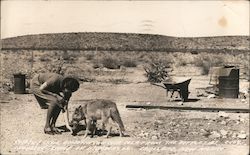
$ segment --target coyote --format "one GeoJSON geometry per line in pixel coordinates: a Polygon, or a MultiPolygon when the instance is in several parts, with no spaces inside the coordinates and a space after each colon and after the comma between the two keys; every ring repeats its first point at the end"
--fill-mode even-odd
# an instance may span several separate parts
{"type": "MultiPolygon", "coordinates": [[[[101,120],[102,124],[102,129],[103,131],[108,123],[110,117],[118,126],[120,134],[120,138],[124,136],[123,131],[125,131],[125,129],[118,110],[116,105],[117,104],[109,100],[95,100],[82,105],[81,105],[75,109],[75,111],[72,117],[72,122],[76,122],[78,123],[73,123],[73,129],[75,128],[74,126],[79,123],[79,121],[83,120],[85,121],[86,129],[84,137],[85,139],[90,131],[93,138],[93,135],[96,130],[96,124],[97,120],[101,120]]],[[[107,139],[110,134],[111,130],[111,126],[109,126],[108,131],[106,135],[107,139]]]]}

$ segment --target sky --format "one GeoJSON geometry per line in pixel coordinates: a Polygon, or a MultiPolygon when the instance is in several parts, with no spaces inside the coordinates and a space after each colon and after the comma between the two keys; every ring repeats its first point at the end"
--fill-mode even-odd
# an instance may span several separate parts
{"type": "Polygon", "coordinates": [[[50,33],[73,32],[100,32],[141,33],[158,34],[170,36],[183,37],[223,36],[240,35],[249,35],[249,2],[237,0],[231,1],[217,1],[213,0],[195,1],[172,1],[168,0],[164,1],[84,1],[77,0],[73,1],[51,0],[40,1],[24,0],[3,0],[1,3],[1,38],[6,38],[24,35],[50,33]]]}

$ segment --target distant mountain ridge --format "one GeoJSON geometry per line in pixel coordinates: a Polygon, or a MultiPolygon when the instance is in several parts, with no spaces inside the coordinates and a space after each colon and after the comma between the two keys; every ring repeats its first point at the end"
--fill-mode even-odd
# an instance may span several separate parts
{"type": "Polygon", "coordinates": [[[205,37],[184,38],[178,37],[172,37],[161,35],[144,34],[126,33],[110,33],[88,32],[81,32],[77,33],[59,33],[45,34],[29,35],[21,36],[10,38],[2,39],[1,41],[2,49],[28,49],[51,50],[106,50],[129,51],[175,51],[182,50],[186,51],[205,50],[210,50],[214,51],[227,50],[231,51],[236,50],[241,50],[246,51],[250,50],[249,46],[250,42],[249,36],[239,36],[205,37]]]}

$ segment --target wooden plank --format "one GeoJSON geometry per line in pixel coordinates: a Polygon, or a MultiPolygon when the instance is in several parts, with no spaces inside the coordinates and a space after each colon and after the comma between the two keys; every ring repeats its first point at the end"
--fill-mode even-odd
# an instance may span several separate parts
{"type": "Polygon", "coordinates": [[[126,108],[137,108],[150,109],[154,109],[171,110],[183,110],[198,111],[202,111],[207,112],[207,111],[211,112],[215,112],[224,111],[234,113],[250,113],[250,109],[234,108],[208,108],[192,107],[184,107],[168,106],[158,106],[142,105],[126,105],[126,108]]]}

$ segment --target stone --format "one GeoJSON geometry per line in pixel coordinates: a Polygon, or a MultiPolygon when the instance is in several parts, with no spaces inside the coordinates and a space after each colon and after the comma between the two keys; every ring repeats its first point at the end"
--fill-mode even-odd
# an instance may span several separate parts
{"type": "Polygon", "coordinates": [[[161,120],[157,120],[154,122],[160,125],[164,124],[163,123],[163,121],[161,120]]]}
{"type": "Polygon", "coordinates": [[[225,130],[220,130],[220,132],[222,136],[225,136],[229,133],[225,130]]]}
{"type": "Polygon", "coordinates": [[[241,99],[241,103],[242,102],[244,103],[248,101],[245,99],[241,99]]]}
{"type": "Polygon", "coordinates": [[[239,120],[240,122],[244,122],[244,119],[240,117],[239,120]]]}
{"type": "Polygon", "coordinates": [[[212,134],[208,131],[203,129],[201,129],[201,133],[203,137],[204,136],[207,137],[211,135],[212,134]]]}
{"type": "Polygon", "coordinates": [[[241,139],[246,139],[247,135],[245,133],[241,133],[236,136],[241,139]]]}
{"type": "Polygon", "coordinates": [[[154,135],[150,138],[153,140],[157,140],[159,138],[155,135],[154,135]]]}
{"type": "Polygon", "coordinates": [[[236,138],[237,136],[236,132],[235,134],[234,132],[232,135],[232,138],[236,138]]]}
{"type": "Polygon", "coordinates": [[[224,121],[221,121],[222,126],[223,125],[226,125],[227,123],[227,122],[223,120],[224,121]]]}
{"type": "Polygon", "coordinates": [[[165,134],[170,135],[173,133],[169,131],[165,134]]]}
{"type": "Polygon", "coordinates": [[[216,131],[212,131],[210,136],[208,137],[211,138],[220,138],[222,136],[216,131]]]}
{"type": "Polygon", "coordinates": [[[144,137],[148,137],[149,135],[149,133],[145,132],[144,135],[144,137]]]}
{"type": "Polygon", "coordinates": [[[213,94],[211,94],[206,97],[209,99],[217,97],[213,94]]]}
{"type": "Polygon", "coordinates": [[[150,102],[145,103],[148,105],[149,105],[152,103],[150,102]]]}
{"type": "Polygon", "coordinates": [[[229,118],[229,115],[226,113],[222,111],[219,111],[218,116],[220,117],[229,118]]]}
{"type": "Polygon", "coordinates": [[[142,133],[138,134],[138,137],[143,137],[144,135],[145,134],[142,133]]]}
{"type": "Polygon", "coordinates": [[[171,122],[170,125],[172,126],[176,126],[178,124],[174,122],[171,122]]]}

